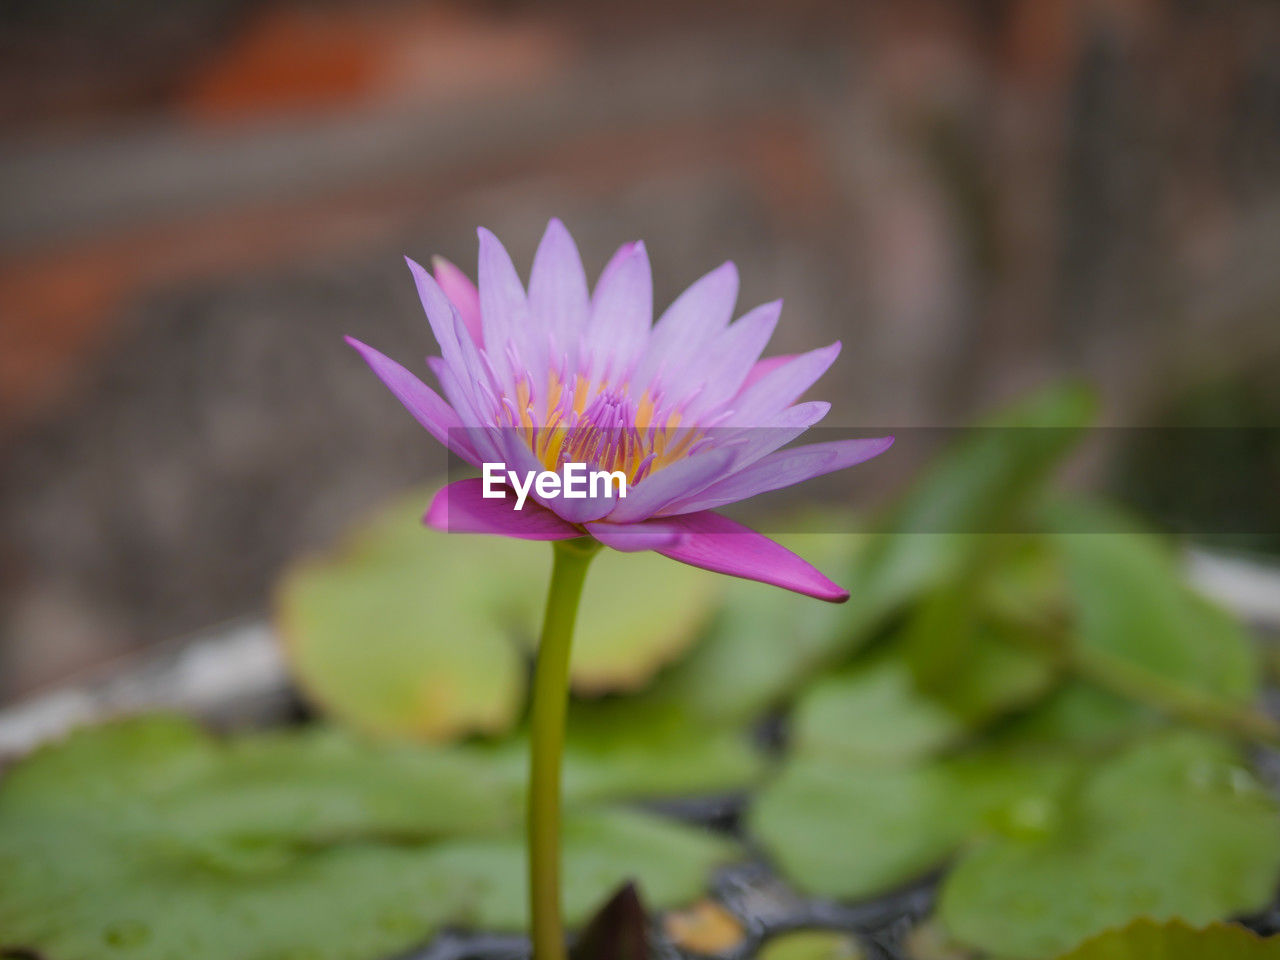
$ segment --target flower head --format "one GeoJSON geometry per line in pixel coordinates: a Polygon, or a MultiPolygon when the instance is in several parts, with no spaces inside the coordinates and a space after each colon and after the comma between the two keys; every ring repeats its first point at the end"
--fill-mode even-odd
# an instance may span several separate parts
{"type": "Polygon", "coordinates": [[[452,482],[437,494],[424,520],[439,529],[548,540],[589,536],[620,551],[653,550],[691,565],[777,585],[823,599],[842,602],[849,595],[810,564],[771,540],[713,511],[719,507],[861,462],[886,450],[893,438],[838,441],[781,449],[827,414],[829,403],[797,400],[830,366],[840,350],[839,342],[804,354],[760,359],[780,316],[780,300],[758,307],[731,323],[739,283],[735,267],[728,262],[694,283],[653,323],[650,267],[643,243],[626,244],[612,257],[590,293],[577,248],[562,222],[552,219],[538,247],[527,290],[497,237],[480,229],[478,287],[457,267],[437,258],[433,274],[408,261],[441,355],[428,359],[443,396],[401,366],[360,341],[347,340],[427,431],[470,464],[501,463],[518,472],[555,472],[572,462],[625,476],[626,494],[610,487],[579,500],[535,494],[517,511],[510,499],[485,498],[481,479],[452,482]]]}

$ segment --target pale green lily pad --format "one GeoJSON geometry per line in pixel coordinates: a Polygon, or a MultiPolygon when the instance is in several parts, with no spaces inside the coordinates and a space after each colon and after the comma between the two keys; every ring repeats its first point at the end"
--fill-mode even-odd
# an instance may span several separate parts
{"type": "MultiPolygon", "coordinates": [[[[719,794],[742,790],[758,781],[766,763],[744,731],[729,727],[710,727],[690,720],[674,705],[643,699],[623,698],[600,701],[576,701],[570,705],[562,773],[565,803],[580,804],[619,799],[651,800],[719,794]]],[[[524,784],[528,766],[528,744],[523,732],[500,743],[467,748],[514,784],[524,784]]]]}
{"type": "Polygon", "coordinates": [[[1083,680],[1070,679],[1052,692],[1041,702],[1005,726],[999,736],[1000,740],[1033,749],[1063,747],[1091,750],[1117,746],[1135,735],[1166,724],[1166,719],[1152,709],[1083,680]]]}
{"type": "Polygon", "coordinates": [[[1062,956],[1058,960],[1214,960],[1277,960],[1280,956],[1280,936],[1262,937],[1236,924],[1218,923],[1198,929],[1180,921],[1160,923],[1147,919],[1140,919],[1123,928],[1108,931],[1089,940],[1062,956]]]}
{"type": "Polygon", "coordinates": [[[900,657],[881,657],[872,663],[818,680],[799,702],[792,716],[791,737],[794,748],[808,755],[874,761],[908,763],[935,752],[965,736],[966,727],[954,713],[919,692],[909,666],[900,657]]]}
{"type": "MultiPolygon", "coordinates": [[[[416,490],[360,528],[341,548],[291,570],[278,591],[277,617],[294,673],[306,694],[328,712],[369,732],[439,741],[474,733],[501,734],[513,728],[524,703],[526,667],[536,642],[551,560],[550,545],[486,535],[447,534],[424,528],[419,519],[431,494],[416,490]]],[[[592,562],[579,615],[572,664],[573,689],[588,694],[637,689],[696,640],[717,607],[721,578],[650,553],[624,554],[603,550],[592,562]]]]}
{"type": "Polygon", "coordinates": [[[799,888],[816,895],[852,900],[879,894],[917,878],[945,863],[966,840],[991,828],[1016,833],[1039,832],[1056,816],[1056,792],[1073,767],[1060,759],[1035,760],[991,755],[934,761],[912,765],[844,762],[817,754],[788,761],[779,777],[760,792],[749,811],[749,827],[790,881],[799,888]]]}
{"type": "Polygon", "coordinates": [[[1280,825],[1274,800],[1257,784],[1228,745],[1202,734],[1179,732],[1141,743],[1098,767],[1046,831],[1030,836],[994,835],[965,854],[944,881],[938,915],[955,939],[1000,957],[1028,958],[1055,955],[1106,929],[1142,916],[1158,919],[1181,918],[1196,925],[1261,908],[1270,901],[1280,875],[1280,825]]]}
{"type": "Polygon", "coordinates": [[[862,960],[866,955],[856,938],[844,932],[828,930],[803,930],[782,934],[770,939],[762,946],[757,955],[757,960],[862,960]]]}
{"type": "Polygon", "coordinates": [[[536,578],[549,562],[531,543],[514,541],[495,551],[491,538],[452,536],[423,528],[419,518],[428,499],[420,493],[383,512],[332,554],[297,566],[284,580],[278,592],[277,619],[293,671],[305,693],[327,711],[370,732],[440,741],[469,733],[501,733],[514,726],[524,697],[525,665],[518,635],[530,629],[530,611],[537,599],[536,578]]]}
{"type": "MultiPolygon", "coordinates": [[[[424,940],[443,924],[517,930],[524,919],[524,846],[514,830],[511,779],[484,756],[419,748],[374,748],[367,758],[339,734],[250,736],[221,744],[183,720],[163,717],[139,719],[85,731],[20,763],[0,785],[0,946],[35,948],[53,957],[159,960],[166,957],[357,960],[394,954],[424,940]]],[[[733,843],[635,811],[575,808],[568,816],[565,834],[565,909],[571,925],[581,922],[621,881],[635,877],[658,908],[677,905],[700,895],[710,869],[736,855],[733,843]]]]}
{"type": "MultiPolygon", "coordinates": [[[[726,585],[724,603],[707,636],[688,655],[658,679],[648,696],[675,705],[692,721],[715,725],[740,725],[751,722],[764,711],[789,699],[810,678],[851,650],[844,608],[756,582],[730,580],[726,585]]],[[[847,567],[866,539],[848,534],[798,532],[774,537],[779,542],[830,574],[847,567]]]]}
{"type": "Polygon", "coordinates": [[[720,605],[726,578],[673,561],[653,552],[623,553],[604,549],[591,562],[580,606],[574,641],[571,680],[575,692],[583,695],[641,690],[661,668],[683,655],[703,633],[720,605]]]}
{"type": "Polygon", "coordinates": [[[953,670],[947,688],[939,692],[922,693],[912,667],[895,651],[821,679],[801,698],[792,716],[792,741],[801,753],[864,761],[909,763],[973,737],[975,731],[1003,714],[1033,701],[1046,692],[1057,674],[1047,661],[1001,640],[995,633],[983,631],[976,636],[964,661],[953,670]]]}
{"type": "Polygon", "coordinates": [[[1097,410],[1093,393],[1075,384],[1048,388],[978,425],[934,462],[883,519],[881,531],[858,557],[848,586],[852,595],[846,616],[849,635],[856,638],[873,631],[920,594],[954,577],[990,541],[988,534],[1023,529],[1021,514],[1036,498],[1045,479],[1076,446],[1097,410]]]}
{"type": "Polygon", "coordinates": [[[1242,628],[1230,616],[1189,592],[1163,541],[1152,534],[1125,528],[1123,519],[1099,508],[1073,505],[1058,507],[1047,514],[1057,532],[1051,539],[1065,566],[1078,619],[1075,633],[1086,655],[1117,660],[1232,706],[1250,705],[1257,696],[1260,676],[1254,650],[1242,628]],[[1079,529],[1119,532],[1069,532],[1079,529]]]}

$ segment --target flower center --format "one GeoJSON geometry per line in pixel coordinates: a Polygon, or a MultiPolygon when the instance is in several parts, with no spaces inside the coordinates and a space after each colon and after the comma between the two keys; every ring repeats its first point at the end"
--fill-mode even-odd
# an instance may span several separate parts
{"type": "Polygon", "coordinates": [[[582,463],[597,469],[623,472],[632,484],[687,454],[701,432],[691,427],[680,428],[681,412],[675,408],[666,409],[646,391],[637,402],[627,386],[588,381],[579,374],[570,384],[553,371],[550,375],[544,404],[527,377],[516,384],[515,398],[504,398],[502,406],[508,425],[521,430],[530,448],[549,471],[569,462],[582,463]]]}

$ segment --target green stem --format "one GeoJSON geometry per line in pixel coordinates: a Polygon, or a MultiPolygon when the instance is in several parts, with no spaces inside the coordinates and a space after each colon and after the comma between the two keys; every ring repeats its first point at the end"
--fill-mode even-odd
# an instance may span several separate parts
{"type": "Polygon", "coordinates": [[[534,960],[565,960],[565,943],[560,901],[560,846],[561,768],[568,697],[570,658],[574,625],[587,567],[600,545],[589,538],[553,542],[554,559],[534,677],[530,729],[531,756],[527,816],[527,836],[530,903],[534,960]]]}

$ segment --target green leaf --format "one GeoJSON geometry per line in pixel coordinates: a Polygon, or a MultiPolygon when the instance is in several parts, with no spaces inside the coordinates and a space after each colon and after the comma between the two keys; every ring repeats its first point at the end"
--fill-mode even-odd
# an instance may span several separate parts
{"type": "Polygon", "coordinates": [[[604,549],[592,562],[581,602],[575,634],[571,678],[574,692],[584,694],[637,690],[645,686],[659,669],[680,657],[705,631],[722,599],[726,578],[682,564],[652,552],[622,553],[604,549]]]}
{"type": "MultiPolygon", "coordinates": [[[[761,776],[765,759],[753,747],[746,732],[732,727],[710,727],[691,720],[675,705],[643,698],[619,698],[605,701],[571,702],[563,763],[563,790],[566,804],[578,804],[617,799],[654,799],[717,794],[747,788],[761,776]]],[[[528,741],[523,733],[500,743],[470,748],[493,768],[502,770],[511,783],[523,786],[528,764],[528,741]]]]}
{"type": "Polygon", "coordinates": [[[1237,924],[1218,923],[1197,929],[1177,920],[1160,924],[1146,918],[1137,920],[1125,927],[1100,934],[1062,956],[1059,960],[1204,960],[1275,960],[1280,957],[1280,936],[1264,938],[1237,924]]]}
{"type": "Polygon", "coordinates": [[[994,835],[965,854],[944,882],[938,912],[954,938],[998,957],[1037,957],[1058,954],[1089,936],[1139,917],[1182,918],[1196,925],[1261,907],[1270,901],[1280,870],[1280,826],[1275,802],[1251,777],[1229,745],[1199,733],[1175,732],[1141,743],[1095,768],[1056,821],[1038,836],[994,835]]]}
{"type": "Polygon", "coordinates": [[[828,930],[802,930],[779,935],[766,942],[757,955],[758,960],[860,960],[866,955],[858,941],[852,936],[844,932],[828,930]]]}
{"type": "Polygon", "coordinates": [[[1112,747],[1127,741],[1134,735],[1164,725],[1165,719],[1145,706],[1083,680],[1069,679],[1038,704],[1006,725],[996,737],[1002,742],[1031,749],[1065,747],[1089,750],[1112,747]]]}
{"type": "MultiPolygon", "coordinates": [[[[27,947],[58,958],[150,960],[174,956],[364,960],[405,950],[444,925],[518,929],[524,922],[524,855],[509,772],[477,751],[362,745],[338,734],[274,735],[216,742],[184,720],[152,717],[82,731],[18,764],[0,786],[0,946],[27,947]]],[[[606,894],[628,878],[638,879],[651,903],[663,909],[697,897],[712,867],[736,855],[733,843],[635,811],[575,808],[567,819],[565,835],[566,914],[571,925],[582,921],[606,894]]]]}
{"type": "Polygon", "coordinates": [[[858,557],[849,588],[853,597],[847,613],[849,635],[856,638],[875,630],[921,592],[952,579],[989,541],[988,534],[1017,528],[1020,513],[1034,500],[1047,476],[1076,445],[1093,418],[1096,404],[1091,392],[1077,385],[1063,385],[1045,390],[981,424],[935,461],[885,517],[872,543],[858,557]]]}
{"type": "Polygon", "coordinates": [[[1056,790],[1072,768],[1061,760],[976,755],[912,765],[842,762],[823,756],[800,756],[785,765],[780,776],[761,791],[749,811],[749,827],[790,881],[805,891],[822,896],[851,899],[873,896],[923,875],[948,860],[965,840],[988,829],[1036,833],[1056,814],[1056,790]]]}
{"type": "Polygon", "coordinates": [[[967,729],[954,713],[919,692],[910,668],[900,657],[879,657],[873,662],[818,680],[800,700],[792,716],[791,732],[793,747],[806,756],[907,763],[946,747],[963,737],[967,729]]]}
{"type": "Polygon", "coordinates": [[[495,538],[443,534],[423,527],[420,518],[427,497],[416,494],[384,511],[330,555],[303,563],[285,578],[278,593],[277,619],[295,676],[308,696],[333,714],[370,732],[442,740],[468,733],[502,733],[517,720],[524,693],[525,666],[516,638],[528,629],[537,594],[535,580],[546,568],[537,544],[508,540],[509,549],[494,549],[495,538]]]}
{"type": "Polygon", "coordinates": [[[1099,509],[1077,505],[1057,508],[1048,515],[1057,534],[1052,540],[1065,566],[1078,619],[1076,631],[1084,654],[1123,662],[1158,678],[1211,697],[1228,705],[1247,706],[1257,697],[1259,675],[1252,647],[1246,634],[1228,615],[1190,593],[1160,538],[1140,532],[1069,532],[1081,529],[1120,530],[1124,520],[1099,509]]]}
{"type": "MultiPolygon", "coordinates": [[[[673,704],[693,722],[715,725],[742,725],[755,720],[761,712],[788,699],[811,677],[850,649],[843,609],[757,582],[731,580],[726,584],[724,605],[707,635],[686,658],[661,675],[650,692],[651,698],[673,704]]],[[[785,546],[826,571],[846,567],[864,540],[850,535],[825,533],[794,533],[775,538],[785,546]]]]}
{"type": "MultiPolygon", "coordinates": [[[[524,702],[526,663],[536,642],[550,562],[548,545],[500,537],[441,533],[423,527],[419,519],[430,494],[418,490],[378,515],[329,555],[300,564],[284,580],[278,593],[277,619],[295,675],[309,697],[331,713],[369,732],[439,741],[473,733],[500,734],[513,728],[524,702]]],[[[650,553],[628,554],[604,551],[593,561],[578,619],[572,665],[573,689],[583,693],[638,689],[697,639],[716,609],[721,578],[650,553]]]]}

